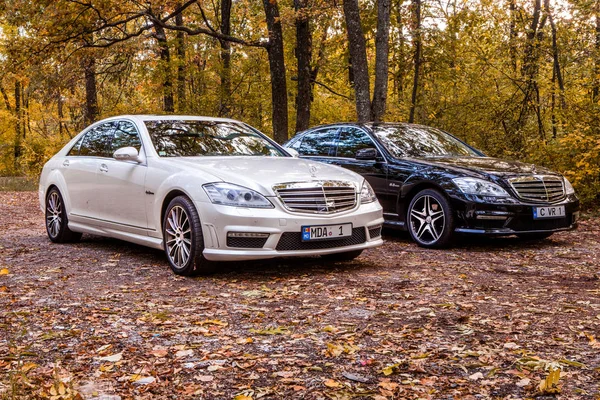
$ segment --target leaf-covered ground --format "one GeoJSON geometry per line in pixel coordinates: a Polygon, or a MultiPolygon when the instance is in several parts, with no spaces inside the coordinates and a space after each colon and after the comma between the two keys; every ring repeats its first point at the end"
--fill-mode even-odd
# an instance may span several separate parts
{"type": "Polygon", "coordinates": [[[469,399],[509,399],[533,397],[598,399],[600,391],[600,218],[587,218],[577,231],[557,234],[539,243],[524,243],[515,238],[483,239],[465,238],[453,249],[438,251],[420,249],[400,233],[388,233],[383,247],[367,251],[353,263],[326,263],[318,258],[292,259],[224,265],[223,272],[210,277],[182,278],[171,273],[161,252],[115,240],[87,236],[77,245],[55,245],[47,240],[35,193],[0,193],[0,398],[170,399],[175,398],[237,399],[280,398],[469,399]]]}

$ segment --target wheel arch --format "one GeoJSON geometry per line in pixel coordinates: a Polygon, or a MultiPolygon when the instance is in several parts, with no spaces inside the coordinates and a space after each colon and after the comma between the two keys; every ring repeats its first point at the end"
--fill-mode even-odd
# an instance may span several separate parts
{"type": "Polygon", "coordinates": [[[164,218],[167,208],[170,202],[175,198],[179,196],[184,196],[189,199],[193,202],[191,198],[187,193],[180,189],[172,189],[167,193],[163,199],[160,210],[161,210],[160,215],[160,227],[161,233],[163,228],[164,218]]]}
{"type": "Polygon", "coordinates": [[[429,180],[427,181],[421,181],[410,186],[406,193],[400,198],[398,207],[399,209],[399,215],[406,220],[407,213],[408,209],[410,203],[417,194],[422,191],[426,189],[433,189],[439,192],[449,201],[451,201],[446,191],[443,186],[438,183],[429,180]]]}

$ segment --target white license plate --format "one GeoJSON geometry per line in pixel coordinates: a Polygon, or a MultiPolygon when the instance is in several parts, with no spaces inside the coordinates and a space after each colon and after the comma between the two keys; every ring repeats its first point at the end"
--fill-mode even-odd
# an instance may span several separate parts
{"type": "Polygon", "coordinates": [[[324,240],[329,239],[335,239],[339,238],[348,237],[352,235],[352,226],[351,222],[346,224],[330,225],[302,226],[302,241],[324,240]]]}
{"type": "Polygon", "coordinates": [[[565,217],[565,206],[545,206],[543,207],[536,207],[533,209],[534,219],[560,218],[565,217]]]}

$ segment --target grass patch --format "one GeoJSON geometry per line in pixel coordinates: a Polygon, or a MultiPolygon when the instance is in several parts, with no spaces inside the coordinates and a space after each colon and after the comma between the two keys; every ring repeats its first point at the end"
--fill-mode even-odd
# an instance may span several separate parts
{"type": "Polygon", "coordinates": [[[0,191],[37,191],[38,186],[37,178],[21,177],[4,177],[0,176],[0,191]]]}

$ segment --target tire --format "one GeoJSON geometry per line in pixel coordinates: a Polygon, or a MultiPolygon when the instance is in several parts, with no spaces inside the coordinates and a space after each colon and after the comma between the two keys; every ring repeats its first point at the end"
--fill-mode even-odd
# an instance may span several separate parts
{"type": "Polygon", "coordinates": [[[411,237],[419,246],[429,248],[442,248],[447,246],[452,242],[454,227],[454,212],[446,197],[436,189],[425,189],[418,193],[410,202],[406,218],[408,230],[411,237]]]}
{"type": "Polygon", "coordinates": [[[330,261],[350,261],[355,259],[361,255],[363,251],[362,249],[360,250],[348,251],[346,252],[330,254],[321,255],[322,258],[327,260],[330,261]]]}
{"type": "Polygon", "coordinates": [[[518,237],[523,240],[528,241],[539,241],[545,239],[549,237],[554,233],[552,232],[545,232],[543,233],[527,233],[517,234],[518,237]]]}
{"type": "Polygon", "coordinates": [[[76,242],[80,240],[82,236],[82,233],[71,231],[68,226],[68,219],[65,206],[64,201],[60,192],[56,187],[51,188],[46,195],[45,210],[46,231],[50,240],[55,243],[63,243],[76,242]]]}
{"type": "Polygon", "coordinates": [[[204,244],[200,219],[196,209],[191,200],[184,196],[178,196],[171,201],[166,210],[163,221],[163,240],[165,253],[170,266],[175,274],[185,276],[191,276],[199,274],[208,274],[214,272],[215,268],[215,263],[207,260],[203,257],[204,244]]]}

